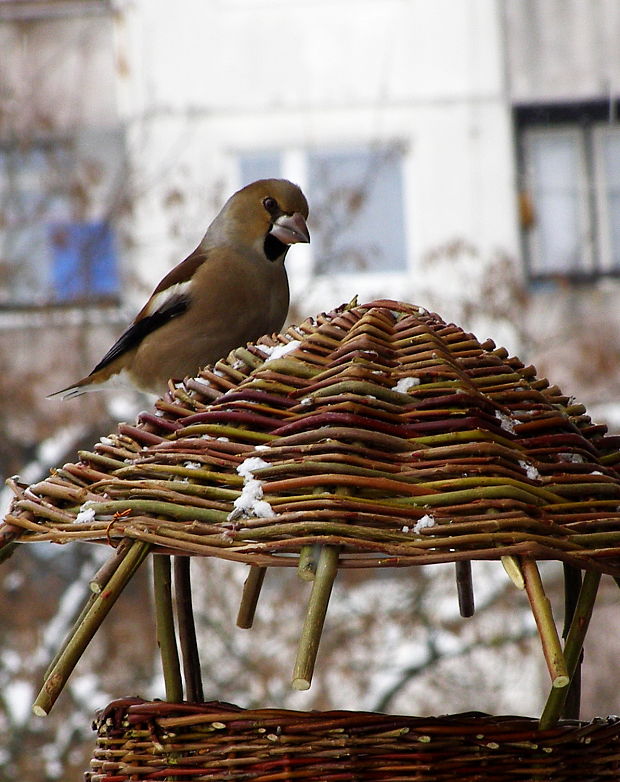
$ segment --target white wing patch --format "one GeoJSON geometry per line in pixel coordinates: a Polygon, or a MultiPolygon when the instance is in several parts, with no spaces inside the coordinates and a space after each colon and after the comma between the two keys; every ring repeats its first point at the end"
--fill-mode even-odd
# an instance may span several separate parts
{"type": "Polygon", "coordinates": [[[188,296],[192,282],[190,279],[186,281],[174,284],[164,290],[158,292],[150,299],[144,311],[144,316],[150,316],[159,311],[165,310],[173,300],[177,300],[188,296]]]}

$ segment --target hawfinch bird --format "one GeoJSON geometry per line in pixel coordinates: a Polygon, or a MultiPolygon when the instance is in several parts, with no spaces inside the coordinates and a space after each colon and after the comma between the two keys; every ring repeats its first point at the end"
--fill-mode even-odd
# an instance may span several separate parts
{"type": "Polygon", "coordinates": [[[196,374],[200,368],[225,356],[234,348],[255,340],[264,334],[279,331],[284,324],[289,304],[289,290],[284,261],[291,244],[310,241],[307,225],[308,204],[300,188],[285,179],[268,179],[257,181],[241,189],[228,200],[211,224],[197,248],[163,278],[134,320],[88,376],[58,392],[66,398],[123,381],[147,392],[163,394],[169,378],[179,379],[196,374]]]}

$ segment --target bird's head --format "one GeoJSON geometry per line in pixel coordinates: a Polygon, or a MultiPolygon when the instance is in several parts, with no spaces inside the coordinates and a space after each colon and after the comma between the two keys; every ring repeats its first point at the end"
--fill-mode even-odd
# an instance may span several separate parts
{"type": "Polygon", "coordinates": [[[237,192],[229,199],[213,222],[205,238],[208,244],[217,243],[223,241],[262,253],[271,261],[283,259],[290,246],[295,243],[308,243],[310,238],[306,222],[309,211],[307,201],[300,188],[287,180],[279,179],[264,179],[251,183],[237,192]]]}

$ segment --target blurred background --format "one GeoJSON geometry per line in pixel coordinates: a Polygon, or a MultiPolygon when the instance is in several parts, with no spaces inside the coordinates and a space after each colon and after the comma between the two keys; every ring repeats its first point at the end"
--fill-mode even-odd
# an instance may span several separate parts
{"type": "MultiPolygon", "coordinates": [[[[33,482],[148,404],[148,400],[106,392],[63,403],[44,397],[88,372],[131,319],[162,275],[195,248],[212,218],[232,191],[259,177],[283,176],[301,184],[310,202],[312,245],[293,247],[288,259],[293,322],[351,299],[397,298],[433,309],[485,339],[490,336],[586,405],[593,418],[620,432],[620,47],[620,0],[175,0],[0,0],[0,472],[33,482]]],[[[207,696],[250,706],[364,708],[430,715],[469,709],[537,714],[548,686],[526,601],[493,563],[474,566],[479,612],[472,621],[458,618],[451,574],[439,567],[370,577],[356,573],[340,577],[324,635],[316,682],[308,694],[291,693],[288,678],[301,617],[295,573],[272,579],[254,631],[231,630],[244,568],[220,562],[194,562],[207,696]]],[[[80,780],[94,742],[88,725],[95,709],[121,695],[163,696],[154,647],[148,568],[136,579],[108,620],[49,719],[31,718],[29,708],[45,668],[86,594],[86,582],[106,552],[40,545],[25,546],[0,570],[2,633],[0,637],[0,780],[80,780]]],[[[619,709],[613,681],[620,640],[608,613],[619,608],[614,583],[603,589],[586,658],[583,712],[585,718],[619,709]]],[[[549,565],[545,573],[551,582],[560,571],[549,565]]]]}

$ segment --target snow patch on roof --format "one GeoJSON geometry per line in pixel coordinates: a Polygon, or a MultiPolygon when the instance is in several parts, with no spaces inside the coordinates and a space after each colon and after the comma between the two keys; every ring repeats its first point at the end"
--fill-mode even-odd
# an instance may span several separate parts
{"type": "Polygon", "coordinates": [[[422,382],[419,377],[413,377],[404,377],[400,378],[396,384],[392,388],[392,390],[402,393],[406,393],[413,387],[418,385],[422,382]]]}
{"type": "Polygon", "coordinates": [[[281,358],[300,347],[302,343],[300,340],[292,340],[285,344],[280,344],[272,346],[259,345],[261,351],[267,354],[265,364],[271,361],[281,358]]]}

